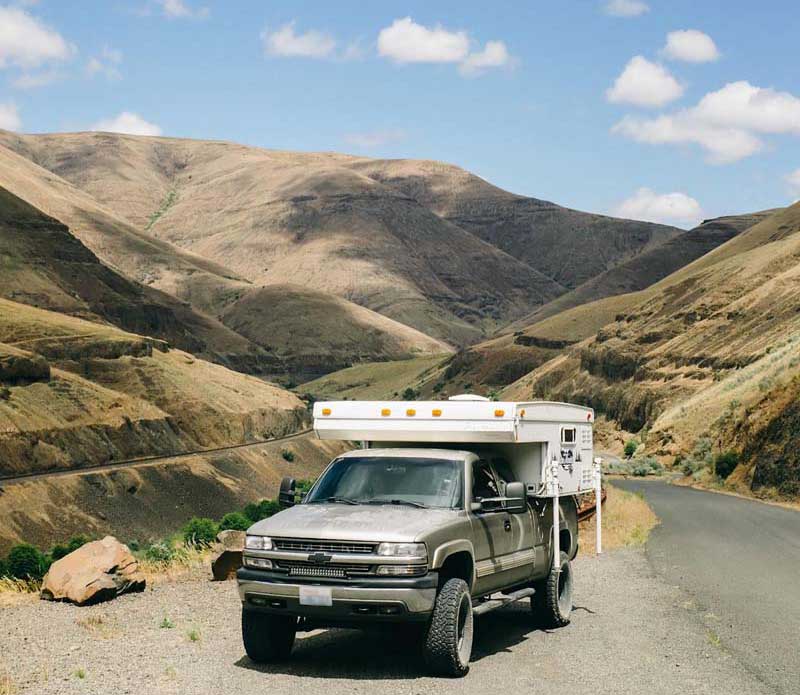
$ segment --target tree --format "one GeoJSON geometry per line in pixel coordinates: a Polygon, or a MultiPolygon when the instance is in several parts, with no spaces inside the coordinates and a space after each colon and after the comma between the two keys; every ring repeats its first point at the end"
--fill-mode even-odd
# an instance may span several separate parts
{"type": "Polygon", "coordinates": [[[416,391],[413,388],[409,387],[404,390],[402,395],[402,399],[408,401],[416,399],[417,395],[416,391]]]}
{"type": "Polygon", "coordinates": [[[630,439],[625,443],[624,450],[624,454],[629,460],[635,453],[639,446],[638,442],[634,439],[630,439]]]}
{"type": "Polygon", "coordinates": [[[722,479],[727,479],[739,463],[739,457],[737,453],[733,451],[727,451],[717,455],[714,460],[714,471],[717,476],[722,479]]]}
{"type": "Polygon", "coordinates": [[[38,548],[26,543],[22,543],[13,547],[9,553],[7,561],[9,575],[15,578],[24,580],[29,579],[34,580],[38,580],[42,578],[46,570],[46,561],[44,556],[38,548]]]}

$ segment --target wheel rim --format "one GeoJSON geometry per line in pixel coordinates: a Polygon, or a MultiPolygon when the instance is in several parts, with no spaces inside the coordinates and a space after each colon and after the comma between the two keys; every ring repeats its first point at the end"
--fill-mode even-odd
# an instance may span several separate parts
{"type": "Polygon", "coordinates": [[[462,665],[468,664],[471,655],[473,636],[473,618],[471,601],[468,595],[463,596],[459,606],[457,622],[457,650],[459,659],[462,665]]]}
{"type": "Polygon", "coordinates": [[[558,586],[558,603],[559,611],[563,617],[567,617],[570,613],[572,609],[572,577],[570,564],[567,562],[562,565],[559,575],[558,586]]]}

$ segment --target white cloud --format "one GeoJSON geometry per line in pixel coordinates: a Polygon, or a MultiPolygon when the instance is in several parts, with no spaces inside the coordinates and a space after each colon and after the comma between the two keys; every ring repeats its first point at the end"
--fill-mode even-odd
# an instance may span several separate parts
{"type": "Polygon", "coordinates": [[[610,0],[604,4],[604,10],[608,15],[623,17],[634,17],[642,15],[650,10],[649,5],[641,0],[610,0]]]}
{"type": "Polygon", "coordinates": [[[160,5],[164,15],[170,18],[203,18],[208,16],[210,12],[209,7],[200,7],[196,9],[192,7],[182,0],[157,0],[158,5],[160,5]]]}
{"type": "Polygon", "coordinates": [[[792,134],[800,136],[800,99],[786,92],[778,92],[770,88],[760,88],[743,81],[728,84],[719,90],[706,94],[695,107],[652,119],[643,119],[627,116],[614,126],[613,131],[640,142],[652,144],[699,144],[708,154],[709,162],[720,164],[731,163],[752,155],[765,147],[759,134],[792,134]]]}
{"type": "Polygon", "coordinates": [[[0,69],[12,65],[25,69],[36,68],[48,62],[64,61],[70,58],[76,50],[58,32],[48,27],[24,11],[18,8],[0,6],[0,69]]]}
{"type": "Polygon", "coordinates": [[[446,63],[459,64],[459,70],[463,75],[474,76],[482,73],[489,69],[506,66],[512,64],[512,58],[505,43],[498,40],[487,41],[484,47],[474,51],[470,50],[473,44],[468,33],[463,30],[452,31],[441,26],[427,27],[415,22],[409,17],[394,20],[391,25],[382,29],[379,33],[377,42],[379,55],[400,64],[417,63],[446,63]]]}
{"type": "Polygon", "coordinates": [[[17,106],[12,103],[0,103],[0,129],[15,131],[20,130],[22,123],[19,115],[17,106]]]}
{"type": "Polygon", "coordinates": [[[89,128],[93,131],[98,131],[119,133],[136,135],[157,136],[161,135],[162,131],[158,125],[149,122],[137,114],[127,111],[123,111],[114,118],[101,120],[89,128]]]}
{"type": "Polygon", "coordinates": [[[403,140],[407,137],[404,130],[395,129],[393,130],[385,130],[346,134],[343,139],[347,144],[362,149],[370,149],[378,147],[403,140]]]}
{"type": "Polygon", "coordinates": [[[667,36],[667,43],[661,51],[667,58],[694,63],[700,63],[716,61],[720,57],[720,53],[712,38],[699,30],[689,29],[670,32],[667,36]]]}
{"type": "Polygon", "coordinates": [[[86,67],[86,71],[89,76],[103,75],[110,80],[116,80],[121,78],[121,74],[117,66],[121,63],[123,57],[121,51],[112,48],[105,45],[101,52],[98,56],[92,56],[88,61],[86,67]]]}
{"type": "Polygon", "coordinates": [[[270,55],[288,57],[326,58],[332,55],[336,47],[336,40],[328,34],[313,29],[299,34],[295,33],[294,22],[289,22],[274,32],[263,31],[261,37],[265,52],[270,55]]]}
{"type": "Polygon", "coordinates": [[[794,197],[800,197],[800,168],[799,168],[786,176],[786,181],[788,185],[790,194],[794,197]]]}
{"type": "Polygon", "coordinates": [[[56,81],[62,77],[62,73],[54,69],[41,72],[35,73],[25,72],[12,80],[12,86],[19,89],[32,89],[46,86],[56,81]]]}
{"type": "Polygon", "coordinates": [[[460,63],[468,57],[470,43],[467,31],[449,31],[438,25],[432,29],[414,22],[410,17],[395,20],[389,27],[381,30],[378,37],[378,51],[380,55],[399,63],[460,63]]]}
{"type": "Polygon", "coordinates": [[[649,61],[642,56],[636,55],[630,60],[611,88],[606,91],[607,98],[610,102],[619,103],[630,103],[638,106],[649,107],[662,106],[680,97],[685,89],[665,67],[649,61]]]}
{"type": "Polygon", "coordinates": [[[462,74],[471,75],[475,75],[480,74],[488,69],[509,65],[511,61],[511,57],[505,44],[503,41],[488,41],[482,51],[472,53],[461,63],[460,70],[462,74]]]}
{"type": "Polygon", "coordinates": [[[701,207],[697,200],[681,192],[659,194],[646,187],[642,187],[637,190],[634,195],[625,200],[614,209],[614,214],[620,217],[669,224],[681,224],[689,226],[694,226],[702,220],[703,212],[701,207]]]}

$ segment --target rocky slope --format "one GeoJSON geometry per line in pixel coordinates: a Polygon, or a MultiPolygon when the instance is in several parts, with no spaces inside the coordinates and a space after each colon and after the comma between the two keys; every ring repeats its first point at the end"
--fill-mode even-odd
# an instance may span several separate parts
{"type": "Polygon", "coordinates": [[[663,454],[687,454],[701,437],[709,437],[718,451],[733,446],[744,455],[737,476],[751,486],[787,489],[797,481],[797,466],[775,463],[794,441],[791,402],[800,368],[800,203],[774,214],[648,289],[644,299],[591,336],[508,387],[503,394],[515,398],[540,396],[588,403],[616,420],[624,428],[635,431],[648,427],[647,443],[650,450],[663,454]],[[763,438],[773,442],[772,457],[760,457],[752,446],[763,438]]]}

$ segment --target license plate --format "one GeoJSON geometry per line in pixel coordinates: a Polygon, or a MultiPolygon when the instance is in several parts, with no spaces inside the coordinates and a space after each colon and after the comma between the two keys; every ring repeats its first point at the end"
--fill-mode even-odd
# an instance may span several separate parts
{"type": "Polygon", "coordinates": [[[299,589],[299,601],[300,605],[318,606],[332,606],[332,593],[331,588],[327,587],[309,586],[301,586],[299,589]]]}

